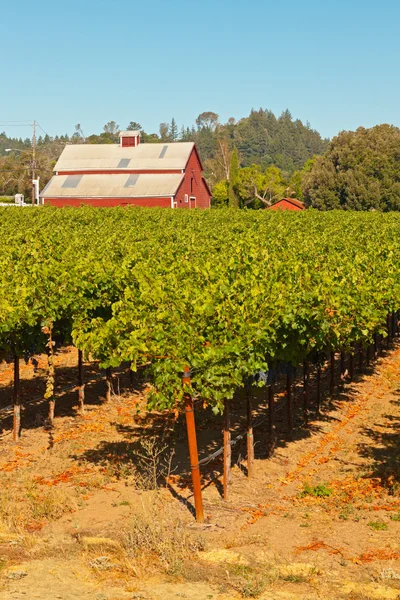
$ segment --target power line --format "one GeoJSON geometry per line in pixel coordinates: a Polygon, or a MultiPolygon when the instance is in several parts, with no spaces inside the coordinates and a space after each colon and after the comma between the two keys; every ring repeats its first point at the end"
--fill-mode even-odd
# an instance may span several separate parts
{"type": "Polygon", "coordinates": [[[17,127],[26,127],[27,125],[34,126],[35,126],[35,124],[40,128],[43,133],[49,137],[51,137],[42,127],[38,122],[34,120],[25,121],[21,120],[23,121],[0,121],[0,127],[6,126],[17,127]]]}
{"type": "Polygon", "coordinates": [[[51,137],[41,126],[37,121],[36,124],[39,127],[43,133],[49,137],[51,137]]]}

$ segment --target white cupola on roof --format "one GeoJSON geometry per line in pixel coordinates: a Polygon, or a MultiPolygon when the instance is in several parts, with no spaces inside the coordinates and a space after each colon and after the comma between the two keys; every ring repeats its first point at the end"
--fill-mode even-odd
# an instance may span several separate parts
{"type": "Polygon", "coordinates": [[[119,136],[120,140],[120,146],[123,147],[135,147],[139,145],[141,140],[141,134],[139,130],[136,130],[132,131],[124,131],[120,132],[119,136]]]}

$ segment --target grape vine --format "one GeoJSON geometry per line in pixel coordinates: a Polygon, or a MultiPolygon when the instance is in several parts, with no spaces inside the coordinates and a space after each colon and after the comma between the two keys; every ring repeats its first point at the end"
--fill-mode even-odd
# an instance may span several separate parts
{"type": "MultiPolygon", "coordinates": [[[[45,332],[50,322],[53,340],[71,338],[78,349],[100,361],[100,366],[106,369],[130,362],[132,370],[144,363],[152,385],[149,397],[149,407],[168,408],[183,402],[182,374],[186,365],[191,365],[191,393],[208,401],[217,412],[255,374],[287,365],[295,367],[311,359],[316,365],[333,351],[351,352],[355,344],[371,344],[376,333],[385,333],[387,314],[400,309],[400,214],[305,211],[301,213],[258,211],[174,211],[128,208],[101,209],[88,207],[57,209],[45,207],[37,210],[1,210],[0,231],[3,244],[0,259],[0,350],[3,356],[26,356],[49,345],[45,332]]],[[[264,385],[266,380],[259,376],[256,385],[264,385]]]]}

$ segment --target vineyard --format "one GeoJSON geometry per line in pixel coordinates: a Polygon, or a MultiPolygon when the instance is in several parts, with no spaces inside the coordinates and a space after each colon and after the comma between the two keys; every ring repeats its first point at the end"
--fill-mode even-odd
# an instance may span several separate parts
{"type": "MultiPolygon", "coordinates": [[[[228,528],[263,532],[263,520],[278,528],[279,553],[284,553],[299,518],[302,536],[294,535],[295,556],[326,553],[326,557],[355,565],[398,560],[399,546],[391,541],[398,523],[397,395],[400,364],[397,344],[400,301],[400,219],[397,214],[351,213],[219,211],[189,212],[137,209],[54,209],[45,207],[34,211],[3,211],[0,227],[3,241],[0,276],[1,420],[3,431],[0,544],[2,540],[1,519],[14,531],[41,532],[54,520],[87,505],[89,522],[97,512],[96,494],[122,495],[124,506],[133,501],[127,489],[158,489],[158,475],[170,496],[179,500],[174,509],[189,526],[194,511],[199,522],[222,522],[228,528]],[[369,526],[387,528],[387,545],[370,545],[367,533],[357,547],[360,524],[369,517],[369,526]],[[149,451],[155,464],[161,451],[170,457],[159,472],[152,473],[144,488],[138,478],[149,451]],[[354,465],[355,427],[361,436],[371,435],[371,446],[360,441],[362,477],[354,465]],[[355,537],[350,549],[334,538],[342,519],[355,537]],[[321,509],[331,521],[337,519],[332,535],[326,531],[321,509]],[[347,387],[354,384],[359,389],[349,401],[347,387]],[[12,430],[15,445],[3,441],[12,430]],[[378,358],[394,347],[393,358],[378,358]],[[191,463],[187,463],[186,433],[191,463]],[[368,373],[365,385],[359,377],[368,373]],[[348,465],[335,471],[335,464],[348,465]]],[[[259,554],[246,569],[215,571],[215,578],[227,577],[228,589],[254,590],[239,597],[257,597],[261,570],[259,554]]],[[[298,577],[281,569],[284,582],[298,577]]],[[[314,574],[307,566],[304,581],[313,581],[314,574]]],[[[106,520],[117,505],[108,500],[106,520]]],[[[186,549],[198,547],[194,537],[186,549]]]]}
{"type": "MultiPolygon", "coordinates": [[[[29,358],[46,349],[48,356],[48,375],[45,397],[49,403],[47,427],[53,427],[55,406],[54,383],[56,375],[53,362],[56,345],[71,342],[79,349],[81,413],[84,409],[84,383],[81,376],[83,355],[90,357],[104,367],[109,388],[112,368],[127,364],[132,371],[144,366],[151,385],[148,395],[149,409],[176,409],[197,398],[212,406],[215,413],[225,411],[225,497],[229,474],[229,403],[238,389],[272,384],[282,372],[288,377],[288,428],[292,432],[290,381],[299,365],[304,367],[304,384],[307,388],[309,368],[317,370],[318,387],[322,368],[328,358],[334,366],[336,351],[341,353],[342,371],[346,352],[350,355],[350,371],[355,347],[377,350],[379,343],[397,328],[396,312],[400,307],[400,219],[397,214],[321,213],[308,211],[302,214],[220,211],[200,212],[110,209],[47,209],[35,211],[3,211],[0,228],[3,243],[0,261],[0,344],[3,357],[14,358],[14,440],[20,434],[19,357],[29,358]]],[[[197,468],[196,447],[192,445],[192,465],[197,468]]],[[[249,411],[249,434],[251,438],[251,405],[249,411]]],[[[305,410],[307,414],[307,394],[305,390],[305,410]]]]}

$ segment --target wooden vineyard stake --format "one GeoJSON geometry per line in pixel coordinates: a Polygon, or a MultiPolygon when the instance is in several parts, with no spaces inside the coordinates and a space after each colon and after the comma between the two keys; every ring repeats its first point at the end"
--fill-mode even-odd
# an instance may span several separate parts
{"type": "Polygon", "coordinates": [[[359,344],[359,370],[361,371],[363,367],[363,345],[361,341],[359,344]]]}
{"type": "Polygon", "coordinates": [[[334,393],[335,381],[335,353],[332,351],[330,354],[330,393],[331,397],[334,393]]]}
{"type": "Polygon", "coordinates": [[[396,322],[396,313],[392,311],[391,316],[392,336],[392,339],[394,339],[396,335],[396,329],[397,331],[396,322]]]}
{"type": "Polygon", "coordinates": [[[83,351],[78,348],[78,392],[79,410],[81,415],[84,415],[85,411],[85,407],[84,403],[85,397],[85,388],[83,372],[83,351]]]}
{"type": "Polygon", "coordinates": [[[272,456],[275,443],[275,426],[274,403],[274,396],[273,385],[268,385],[268,417],[269,435],[270,445],[268,453],[268,456],[272,456]]]}
{"type": "Polygon", "coordinates": [[[342,380],[344,380],[346,371],[345,368],[345,353],[342,351],[341,350],[340,357],[340,376],[342,380]]]}
{"type": "Polygon", "coordinates": [[[373,345],[374,359],[378,358],[377,357],[378,349],[378,335],[375,331],[374,334],[373,338],[374,340],[373,345]]]}
{"type": "Polygon", "coordinates": [[[307,424],[309,414],[308,416],[309,388],[309,366],[307,362],[308,361],[304,361],[303,366],[303,411],[304,419],[307,424]]]}
{"type": "MultiPolygon", "coordinates": [[[[185,394],[185,411],[187,431],[192,480],[194,496],[196,520],[198,522],[204,522],[204,515],[202,497],[199,461],[195,420],[193,400],[192,396],[189,394],[185,394]]],[[[189,367],[185,367],[182,381],[183,385],[190,385],[190,372],[189,367]]]]}
{"type": "Polygon", "coordinates": [[[129,369],[129,376],[130,388],[133,389],[134,385],[134,373],[132,369],[132,364],[131,362],[129,369]]]}
{"type": "Polygon", "coordinates": [[[350,379],[353,379],[354,375],[354,354],[353,350],[354,350],[353,348],[350,352],[349,359],[349,373],[350,379]]]}
{"type": "Polygon", "coordinates": [[[367,367],[370,367],[371,355],[371,345],[369,344],[367,345],[366,354],[366,361],[367,367]]]}
{"type": "Polygon", "coordinates": [[[224,460],[223,483],[223,494],[224,500],[228,499],[229,486],[231,482],[231,444],[230,421],[230,404],[228,400],[224,400],[224,460]]]}
{"type": "Polygon", "coordinates": [[[292,381],[290,373],[288,371],[286,379],[286,388],[287,410],[287,415],[288,433],[291,438],[293,434],[293,414],[292,391],[292,381]]]}
{"type": "Polygon", "coordinates": [[[112,377],[112,371],[110,367],[109,366],[106,370],[106,402],[110,402],[111,400],[112,377]]]}
{"type": "Polygon", "coordinates": [[[21,407],[20,404],[20,380],[19,357],[16,355],[14,355],[14,376],[13,399],[13,439],[15,443],[19,440],[20,434],[21,423],[20,412],[21,407]]]}
{"type": "Polygon", "coordinates": [[[321,366],[322,365],[318,364],[317,369],[317,414],[320,414],[321,394],[321,366]]]}
{"type": "Polygon", "coordinates": [[[253,477],[254,459],[254,448],[253,425],[252,407],[251,398],[251,387],[249,384],[247,387],[247,473],[249,478],[253,477]]]}
{"type": "Polygon", "coordinates": [[[391,331],[390,320],[390,316],[388,313],[386,321],[387,333],[387,341],[386,339],[387,345],[387,349],[389,349],[391,340],[391,331]]]}
{"type": "MultiPolygon", "coordinates": [[[[52,323],[49,327],[46,326],[41,329],[48,337],[47,349],[48,361],[48,369],[45,396],[49,403],[48,414],[48,426],[50,433],[54,426],[55,404],[54,388],[55,380],[54,357],[54,347],[55,343],[52,339],[52,323]]],[[[53,447],[53,441],[51,433],[50,436],[49,448],[53,447]]]]}

